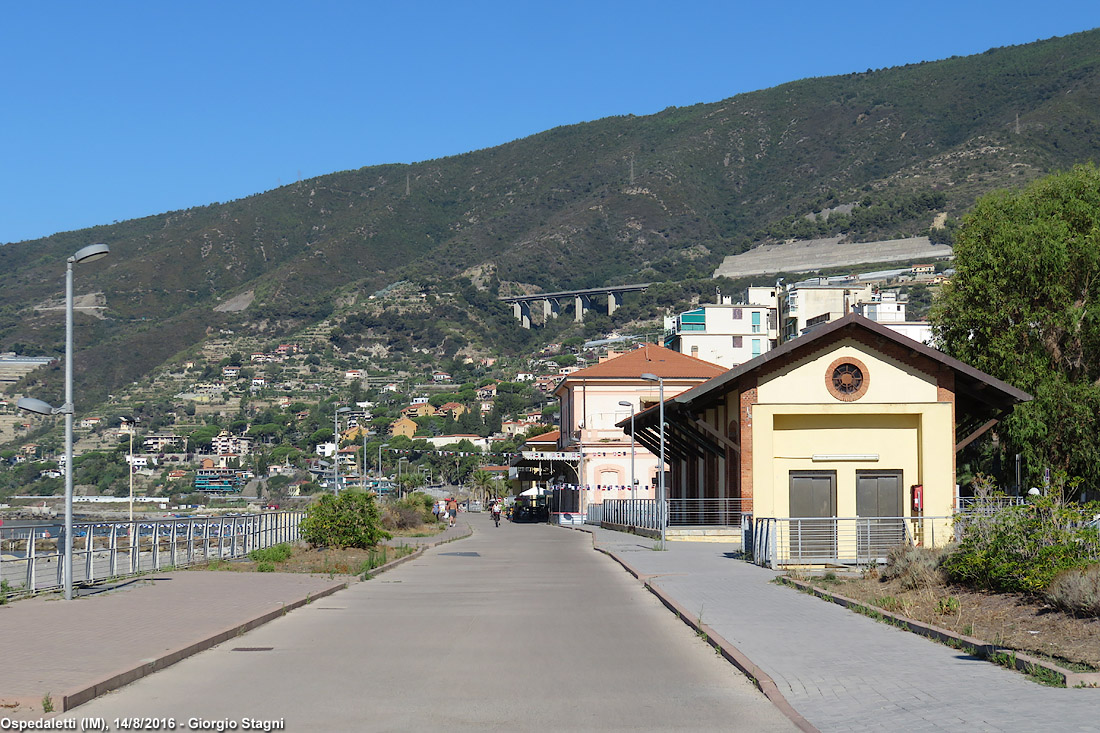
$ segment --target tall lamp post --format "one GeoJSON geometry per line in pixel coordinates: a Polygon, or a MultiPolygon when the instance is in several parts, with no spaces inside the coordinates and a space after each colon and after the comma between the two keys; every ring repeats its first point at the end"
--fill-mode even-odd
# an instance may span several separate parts
{"type": "Polygon", "coordinates": [[[339,489],[339,419],[340,415],[352,411],[347,407],[339,407],[334,410],[334,443],[333,466],[333,479],[334,493],[339,494],[339,489]]]}
{"type": "Polygon", "coordinates": [[[396,475],[399,491],[402,498],[404,497],[404,488],[401,482],[401,475],[402,477],[401,466],[403,460],[406,464],[406,469],[408,465],[409,459],[405,457],[400,457],[397,462],[396,475]]]}
{"type": "Polygon", "coordinates": [[[136,427],[137,418],[131,418],[125,417],[121,419],[127,423],[129,435],[129,522],[133,522],[134,483],[133,474],[134,474],[133,451],[133,440],[136,427]]]}
{"type": "Polygon", "coordinates": [[[631,500],[635,499],[636,482],[635,475],[635,454],[634,417],[635,411],[631,402],[627,401],[619,401],[617,405],[626,407],[631,409],[631,500]]]}
{"type": "Polygon", "coordinates": [[[106,244],[99,243],[89,245],[79,250],[66,260],[66,319],[65,370],[65,403],[56,409],[40,399],[22,398],[16,405],[21,409],[43,415],[63,414],[65,419],[65,525],[63,585],[65,600],[72,600],[72,564],[73,476],[74,472],[73,459],[73,369],[72,365],[73,347],[73,264],[91,262],[109,254],[110,250],[106,244]]]}
{"type": "Polygon", "coordinates": [[[656,381],[659,385],[659,421],[660,451],[658,471],[659,496],[657,504],[658,508],[657,514],[661,532],[661,549],[666,550],[665,504],[666,500],[665,471],[665,436],[664,399],[663,378],[651,373],[643,373],[640,378],[647,381],[656,381]]]}
{"type": "Polygon", "coordinates": [[[382,449],[389,447],[389,443],[381,443],[378,448],[378,457],[377,468],[379,480],[379,493],[381,493],[381,489],[382,485],[381,481],[383,475],[381,457],[382,449]]]}

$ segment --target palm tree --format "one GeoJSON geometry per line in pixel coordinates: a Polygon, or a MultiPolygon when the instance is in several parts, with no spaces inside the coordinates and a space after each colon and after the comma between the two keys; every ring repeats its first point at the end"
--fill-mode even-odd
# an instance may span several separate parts
{"type": "Polygon", "coordinates": [[[471,483],[478,494],[480,494],[479,500],[485,503],[494,490],[497,486],[494,476],[489,472],[482,469],[477,469],[471,476],[471,483]]]}

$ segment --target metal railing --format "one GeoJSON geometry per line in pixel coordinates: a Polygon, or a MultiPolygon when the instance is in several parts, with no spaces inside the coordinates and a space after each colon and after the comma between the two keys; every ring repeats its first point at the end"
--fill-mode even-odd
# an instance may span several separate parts
{"type": "MultiPolygon", "coordinates": [[[[253,550],[299,539],[299,523],[305,515],[300,512],[272,512],[254,515],[195,517],[150,520],[73,523],[73,583],[83,585],[145,572],[187,566],[212,560],[244,557],[253,550]]],[[[0,576],[12,594],[28,594],[62,587],[64,575],[64,526],[36,525],[0,529],[0,576]]]]}
{"type": "Polygon", "coordinates": [[[745,500],[738,498],[673,498],[668,500],[669,508],[668,526],[740,526],[743,506],[746,510],[751,512],[751,499],[745,500]]]}
{"type": "Polygon", "coordinates": [[[1006,496],[996,496],[992,497],[959,497],[959,511],[965,513],[978,513],[991,514],[1002,508],[1014,506],[1021,506],[1027,503],[1026,497],[1006,496]]]}
{"type": "MultiPolygon", "coordinates": [[[[743,503],[747,511],[751,509],[751,500],[744,501],[739,498],[673,498],[666,501],[666,527],[740,527],[743,503]]],[[[613,524],[658,530],[657,501],[653,499],[605,499],[601,504],[592,506],[600,506],[600,520],[593,521],[594,510],[588,509],[589,523],[607,522],[613,524]]]]}
{"type": "Polygon", "coordinates": [[[790,565],[854,564],[865,565],[884,563],[891,549],[900,545],[939,546],[954,538],[953,516],[936,517],[756,518],[752,537],[753,559],[756,564],[773,568],[790,565]]]}
{"type": "MultiPolygon", "coordinates": [[[[656,530],[660,529],[657,506],[658,502],[654,499],[605,499],[602,503],[602,522],[629,527],[656,530]]],[[[667,502],[665,518],[667,524],[667,502]]]]}

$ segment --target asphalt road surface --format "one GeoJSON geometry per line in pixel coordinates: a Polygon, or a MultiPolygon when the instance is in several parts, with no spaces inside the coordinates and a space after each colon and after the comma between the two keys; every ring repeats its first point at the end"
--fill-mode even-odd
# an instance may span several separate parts
{"type": "Polygon", "coordinates": [[[462,515],[476,530],[473,537],[441,546],[396,569],[311,604],[265,626],[73,710],[72,717],[153,718],[162,730],[169,718],[180,729],[245,729],[246,721],[281,722],[287,731],[453,731],[665,730],[786,731],[795,729],[756,689],[610,559],[592,550],[588,534],[542,525],[493,524],[487,515],[462,515]]]}

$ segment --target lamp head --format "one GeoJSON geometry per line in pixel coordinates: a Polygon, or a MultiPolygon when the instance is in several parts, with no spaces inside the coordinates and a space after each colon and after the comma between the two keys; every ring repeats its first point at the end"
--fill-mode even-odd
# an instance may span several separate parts
{"type": "Polygon", "coordinates": [[[55,408],[44,401],[34,398],[24,397],[17,401],[17,408],[30,412],[43,415],[51,415],[56,414],[55,408]]]}
{"type": "Polygon", "coordinates": [[[656,375],[652,373],[644,373],[640,375],[641,379],[648,381],[660,382],[663,380],[656,375]]]}
{"type": "Polygon", "coordinates": [[[619,401],[618,404],[620,406],[628,407],[633,407],[632,403],[631,403],[627,401],[619,401]]]}
{"type": "Polygon", "coordinates": [[[340,407],[336,409],[337,414],[338,413],[344,413],[349,412],[352,410],[351,409],[345,406],[346,407],[340,407]]]}
{"type": "Polygon", "coordinates": [[[86,246],[78,251],[70,258],[72,262],[77,263],[91,262],[105,257],[110,251],[108,245],[99,243],[86,246]]]}

